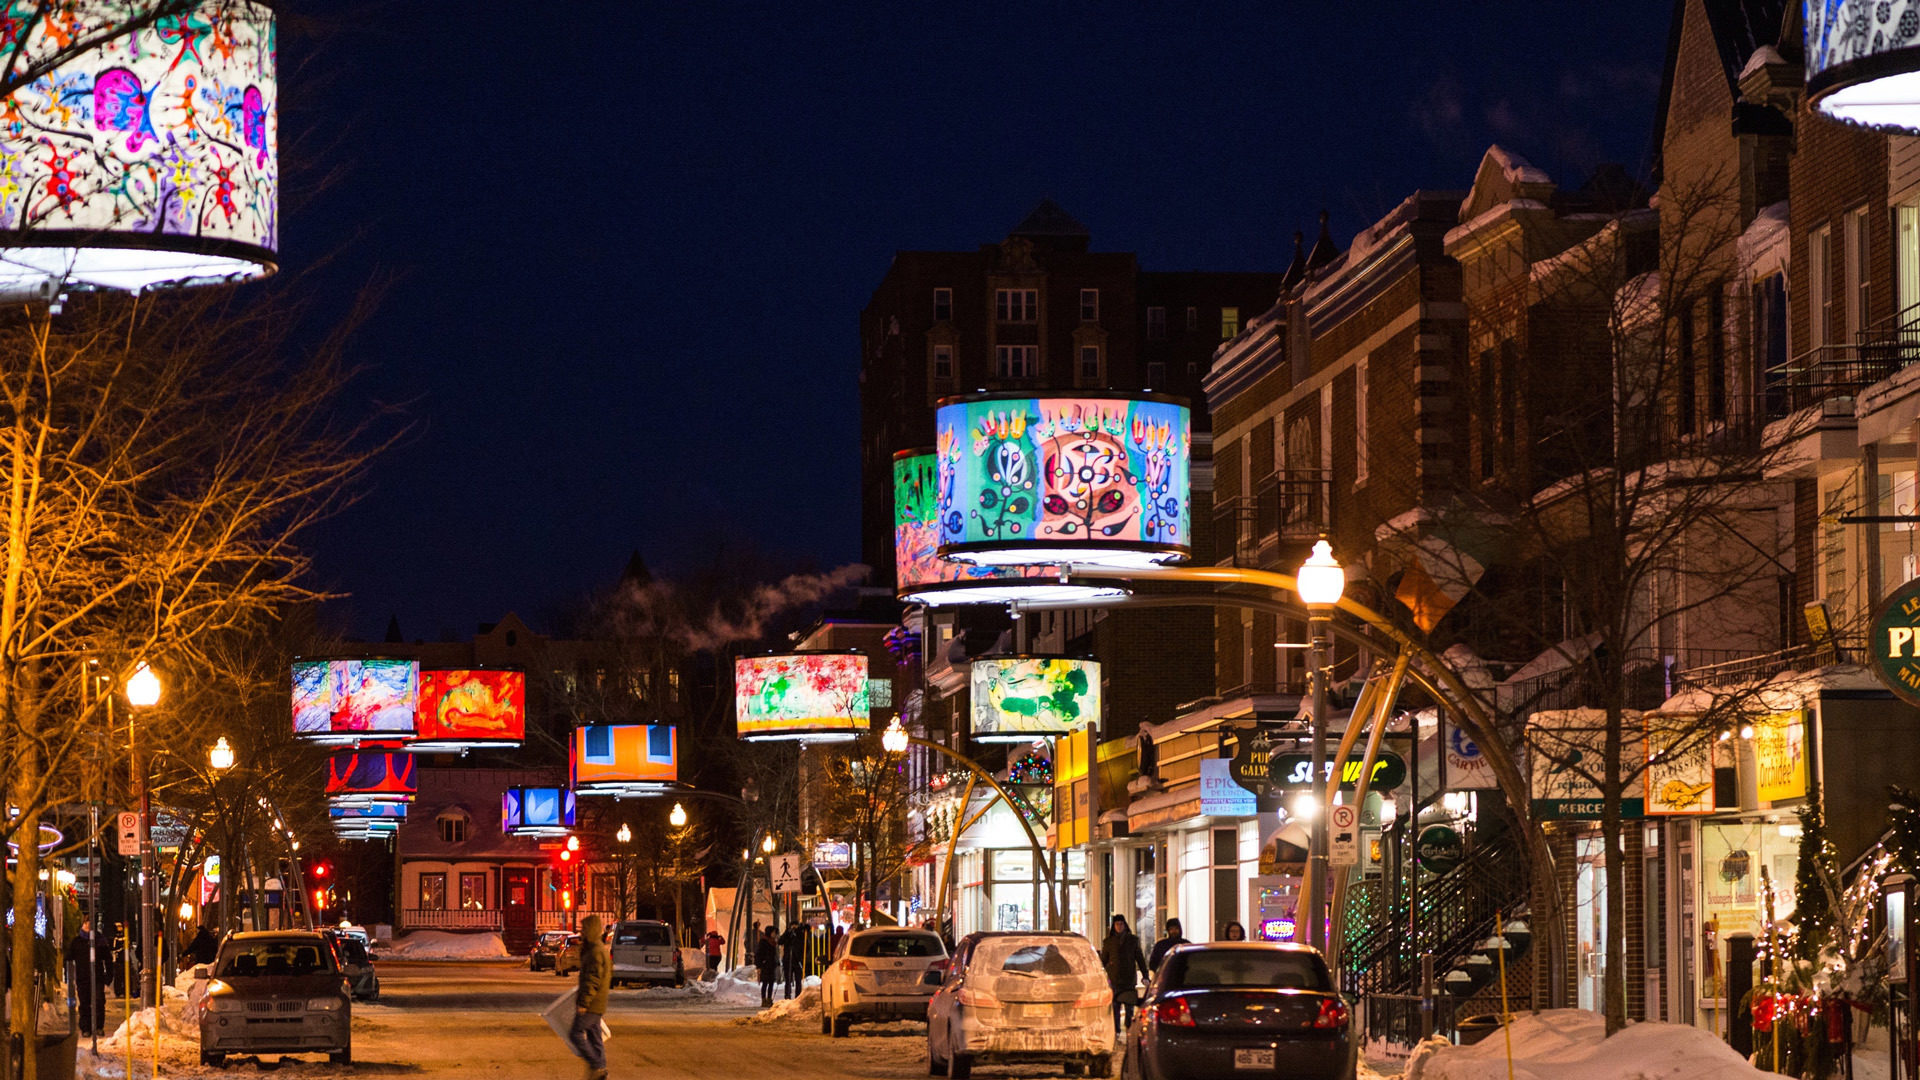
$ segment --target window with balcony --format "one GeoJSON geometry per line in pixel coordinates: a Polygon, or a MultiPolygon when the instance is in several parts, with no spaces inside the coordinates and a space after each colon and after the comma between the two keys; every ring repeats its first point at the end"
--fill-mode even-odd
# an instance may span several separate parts
{"type": "Polygon", "coordinates": [[[1822,225],[1812,231],[1808,238],[1808,285],[1809,347],[1818,347],[1834,343],[1831,335],[1833,298],[1831,292],[1831,230],[1829,225],[1822,225]]]}
{"type": "Polygon", "coordinates": [[[1037,345],[997,345],[996,350],[996,375],[1004,379],[1029,378],[1037,374],[1037,345]]]}
{"type": "Polygon", "coordinates": [[[1099,323],[1100,293],[1097,288],[1084,288],[1079,291],[1080,305],[1080,321],[1084,323],[1099,323]]]}
{"type": "Polygon", "coordinates": [[[1676,378],[1677,386],[1677,431],[1682,436],[1693,434],[1696,428],[1697,393],[1696,339],[1697,331],[1693,302],[1686,302],[1681,306],[1678,317],[1676,378]]]}
{"type": "Polygon", "coordinates": [[[1707,299],[1706,357],[1707,363],[1707,419],[1710,424],[1724,423],[1728,417],[1728,393],[1724,322],[1724,290],[1716,285],[1707,299]]]}
{"type": "Polygon", "coordinates": [[[1146,309],[1146,329],[1148,341],[1164,341],[1167,336],[1166,311],[1165,307],[1159,306],[1151,306],[1146,309]]]}
{"type": "Polygon", "coordinates": [[[935,322],[948,322],[952,320],[952,313],[953,301],[952,288],[942,288],[933,289],[933,318],[935,322]]]}
{"type": "Polygon", "coordinates": [[[447,897],[447,875],[443,872],[421,873],[418,879],[418,900],[417,907],[424,910],[445,910],[447,897]]]}
{"type": "Polygon", "coordinates": [[[1902,205],[1895,208],[1895,269],[1897,284],[1898,323],[1903,327],[1912,324],[1920,314],[1915,309],[1920,306],[1920,205],[1902,205]]]}
{"type": "Polygon", "coordinates": [[[1029,323],[1038,321],[1037,289],[998,289],[996,293],[996,318],[1001,323],[1029,323]]]}
{"type": "Polygon", "coordinates": [[[1866,206],[1861,206],[1848,212],[1843,219],[1843,250],[1844,264],[1841,281],[1844,297],[1846,324],[1844,333],[1856,336],[1866,329],[1869,309],[1868,305],[1870,277],[1868,215],[1866,206]]]}

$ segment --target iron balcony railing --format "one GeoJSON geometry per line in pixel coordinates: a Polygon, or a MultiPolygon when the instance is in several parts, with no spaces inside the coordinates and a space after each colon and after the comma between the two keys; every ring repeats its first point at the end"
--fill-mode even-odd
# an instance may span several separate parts
{"type": "Polygon", "coordinates": [[[1852,398],[1871,385],[1920,360],[1920,305],[1915,305],[1859,330],[1850,341],[1822,344],[1765,371],[1763,389],[1766,412],[1770,417],[1779,418],[1833,398],[1852,398]]]}
{"type": "Polygon", "coordinates": [[[1230,553],[1235,565],[1258,566],[1275,561],[1282,543],[1308,543],[1332,531],[1331,474],[1318,470],[1283,470],[1254,483],[1250,495],[1215,501],[1215,542],[1223,552],[1230,553]]]}

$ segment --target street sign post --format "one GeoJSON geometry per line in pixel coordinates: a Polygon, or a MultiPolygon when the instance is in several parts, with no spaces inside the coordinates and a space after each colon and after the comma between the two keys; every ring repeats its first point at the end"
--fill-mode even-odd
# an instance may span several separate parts
{"type": "Polygon", "coordinates": [[[117,814],[116,827],[118,846],[118,854],[124,857],[137,857],[141,854],[140,835],[140,814],[136,811],[122,811],[117,814]]]}
{"type": "Polygon", "coordinates": [[[1331,807],[1328,819],[1329,829],[1329,864],[1335,866],[1354,866],[1359,864],[1360,846],[1357,807],[1349,804],[1338,804],[1331,807]]]}
{"type": "Polygon", "coordinates": [[[796,894],[801,892],[801,875],[800,871],[801,857],[797,854],[774,855],[769,861],[770,872],[774,893],[779,894],[796,894]]]}

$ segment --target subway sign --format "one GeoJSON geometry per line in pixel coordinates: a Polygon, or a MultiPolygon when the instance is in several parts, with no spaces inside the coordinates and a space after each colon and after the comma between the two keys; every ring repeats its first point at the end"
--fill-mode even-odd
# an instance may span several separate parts
{"type": "Polygon", "coordinates": [[[1874,673],[1895,695],[1911,704],[1920,705],[1920,578],[1893,592],[1877,611],[1870,628],[1867,647],[1874,673]]]}
{"type": "MultiPolygon", "coordinates": [[[[1275,785],[1284,788],[1308,787],[1313,781],[1312,756],[1306,753],[1291,752],[1273,755],[1269,772],[1275,785]]],[[[1405,763],[1399,755],[1383,750],[1375,761],[1368,786],[1371,791],[1389,792],[1397,789],[1405,782],[1407,774],[1405,763]]],[[[1355,757],[1344,763],[1339,786],[1343,789],[1357,788],[1365,761],[1355,757]]],[[[1322,784],[1332,777],[1334,762],[1330,759],[1323,763],[1322,784]]]]}

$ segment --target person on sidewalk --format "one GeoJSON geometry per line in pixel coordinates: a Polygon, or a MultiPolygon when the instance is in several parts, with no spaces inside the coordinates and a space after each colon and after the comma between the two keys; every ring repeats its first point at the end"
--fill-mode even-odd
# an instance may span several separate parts
{"type": "Polygon", "coordinates": [[[1149,972],[1136,935],[1131,930],[1124,916],[1114,915],[1109,932],[1102,945],[1100,956],[1110,986],[1116,1031],[1123,1031],[1130,1023],[1139,1000],[1135,975],[1147,976],[1149,972]]]}
{"type": "Polygon", "coordinates": [[[774,1002],[774,987],[780,973],[778,940],[772,926],[762,929],[754,954],[754,962],[758,968],[761,990],[761,1007],[770,1007],[774,1002]]]}
{"type": "Polygon", "coordinates": [[[101,1031],[105,1012],[104,998],[106,985],[111,979],[111,951],[107,942],[96,940],[90,919],[82,922],[81,931],[68,944],[66,958],[72,965],[77,1024],[81,1035],[90,1036],[101,1031]]]}
{"type": "Polygon", "coordinates": [[[704,940],[704,944],[707,962],[707,970],[717,976],[721,965],[725,942],[725,938],[715,930],[709,930],[704,940]]]}
{"type": "Polygon", "coordinates": [[[789,999],[798,996],[802,981],[802,965],[807,936],[800,923],[790,923],[779,939],[785,995],[789,999]]]}
{"type": "Polygon", "coordinates": [[[1175,947],[1190,943],[1184,938],[1180,921],[1176,918],[1166,919],[1164,936],[1156,942],[1151,951],[1148,961],[1149,973],[1157,973],[1160,965],[1169,951],[1175,947]]]}
{"type": "Polygon", "coordinates": [[[569,1037],[576,1053],[587,1063],[586,1080],[605,1080],[608,1074],[603,1046],[602,1021],[607,1010],[611,979],[610,955],[605,939],[603,919],[598,915],[588,915],[581,924],[580,951],[575,1018],[569,1037]]]}

